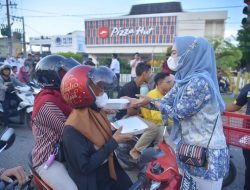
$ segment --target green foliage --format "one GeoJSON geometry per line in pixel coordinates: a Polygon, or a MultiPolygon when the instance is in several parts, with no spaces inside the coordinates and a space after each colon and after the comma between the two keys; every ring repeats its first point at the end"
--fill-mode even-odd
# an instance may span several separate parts
{"type": "Polygon", "coordinates": [[[243,54],[243,56],[241,60],[241,66],[243,67],[247,67],[247,70],[250,71],[250,28],[245,26],[242,26],[242,30],[241,28],[238,32],[237,40],[239,41],[239,47],[243,54]]]}
{"type": "Polygon", "coordinates": [[[6,26],[7,27],[1,28],[1,34],[2,36],[6,36],[10,37],[11,35],[11,33],[10,28],[6,26]]]}
{"type": "Polygon", "coordinates": [[[240,60],[242,57],[242,53],[240,49],[229,41],[228,40],[218,39],[212,39],[214,40],[210,40],[213,46],[215,54],[217,66],[220,68],[225,69],[232,68],[230,69],[235,69],[239,67],[240,65],[240,60]]]}
{"type": "Polygon", "coordinates": [[[97,62],[98,60],[99,65],[110,67],[111,62],[112,60],[110,56],[99,56],[101,57],[97,57],[97,62]]]}
{"type": "Polygon", "coordinates": [[[63,53],[65,52],[60,52],[56,54],[61,55],[67,58],[73,57],[71,58],[73,58],[79,62],[82,63],[83,61],[83,54],[79,53],[67,52],[63,53]]]}
{"type": "MultiPolygon", "coordinates": [[[[121,74],[129,74],[131,70],[130,66],[129,65],[129,60],[125,59],[118,58],[120,63],[120,69],[121,74]]],[[[110,66],[112,59],[110,56],[106,56],[104,57],[98,57],[97,60],[99,63],[99,65],[103,65],[109,67],[110,67],[110,66]]]]}
{"type": "Polygon", "coordinates": [[[121,59],[120,61],[121,73],[124,74],[130,74],[131,72],[130,63],[129,65],[130,60],[125,59],[121,59]]]}

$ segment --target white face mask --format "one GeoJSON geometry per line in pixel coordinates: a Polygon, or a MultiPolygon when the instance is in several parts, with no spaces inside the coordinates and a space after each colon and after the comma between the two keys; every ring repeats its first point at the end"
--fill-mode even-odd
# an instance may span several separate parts
{"type": "Polygon", "coordinates": [[[106,93],[104,93],[100,96],[96,96],[96,99],[95,104],[96,104],[98,108],[102,108],[106,105],[108,101],[108,97],[106,93]]]}
{"type": "Polygon", "coordinates": [[[181,66],[180,62],[179,64],[180,57],[174,57],[170,56],[167,61],[167,63],[170,70],[171,68],[171,70],[176,72],[181,66]]]}

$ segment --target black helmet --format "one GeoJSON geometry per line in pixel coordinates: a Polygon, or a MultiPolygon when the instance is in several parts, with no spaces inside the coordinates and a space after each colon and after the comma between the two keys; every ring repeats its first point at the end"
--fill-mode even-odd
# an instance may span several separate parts
{"type": "Polygon", "coordinates": [[[1,72],[2,71],[5,69],[7,69],[11,70],[11,65],[7,64],[3,64],[0,68],[1,72]]]}
{"type": "Polygon", "coordinates": [[[49,55],[40,60],[37,64],[35,68],[35,73],[38,83],[42,84],[44,87],[51,88],[60,88],[61,81],[66,72],[75,66],[81,64],[74,59],[72,58],[66,58],[62,56],[58,55],[49,55]]]}

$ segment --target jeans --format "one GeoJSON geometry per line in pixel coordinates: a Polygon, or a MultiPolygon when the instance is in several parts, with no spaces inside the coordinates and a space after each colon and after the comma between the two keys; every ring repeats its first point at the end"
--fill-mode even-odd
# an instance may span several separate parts
{"type": "Polygon", "coordinates": [[[16,109],[20,101],[19,100],[17,96],[15,95],[17,94],[7,94],[6,92],[5,99],[5,100],[1,102],[3,109],[3,119],[2,117],[3,122],[3,126],[8,126],[9,122],[9,117],[12,116],[17,115],[18,112],[17,109],[16,109]],[[14,100],[14,105],[12,105],[13,103],[14,100]]]}
{"type": "Polygon", "coordinates": [[[250,190],[250,180],[249,182],[250,176],[250,150],[246,149],[243,149],[243,156],[244,154],[246,168],[245,173],[245,181],[244,190],[250,190]]]}
{"type": "Polygon", "coordinates": [[[119,89],[120,89],[119,85],[120,81],[120,74],[118,73],[116,73],[117,80],[117,84],[116,89],[119,94],[119,89]]]}

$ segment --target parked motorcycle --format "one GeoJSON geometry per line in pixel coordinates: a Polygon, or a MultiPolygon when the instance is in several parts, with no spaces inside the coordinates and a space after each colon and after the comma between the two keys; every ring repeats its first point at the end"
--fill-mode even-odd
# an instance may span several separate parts
{"type": "Polygon", "coordinates": [[[218,82],[219,84],[219,89],[221,93],[225,93],[230,91],[230,84],[228,78],[223,76],[223,77],[220,78],[218,82]]]}

